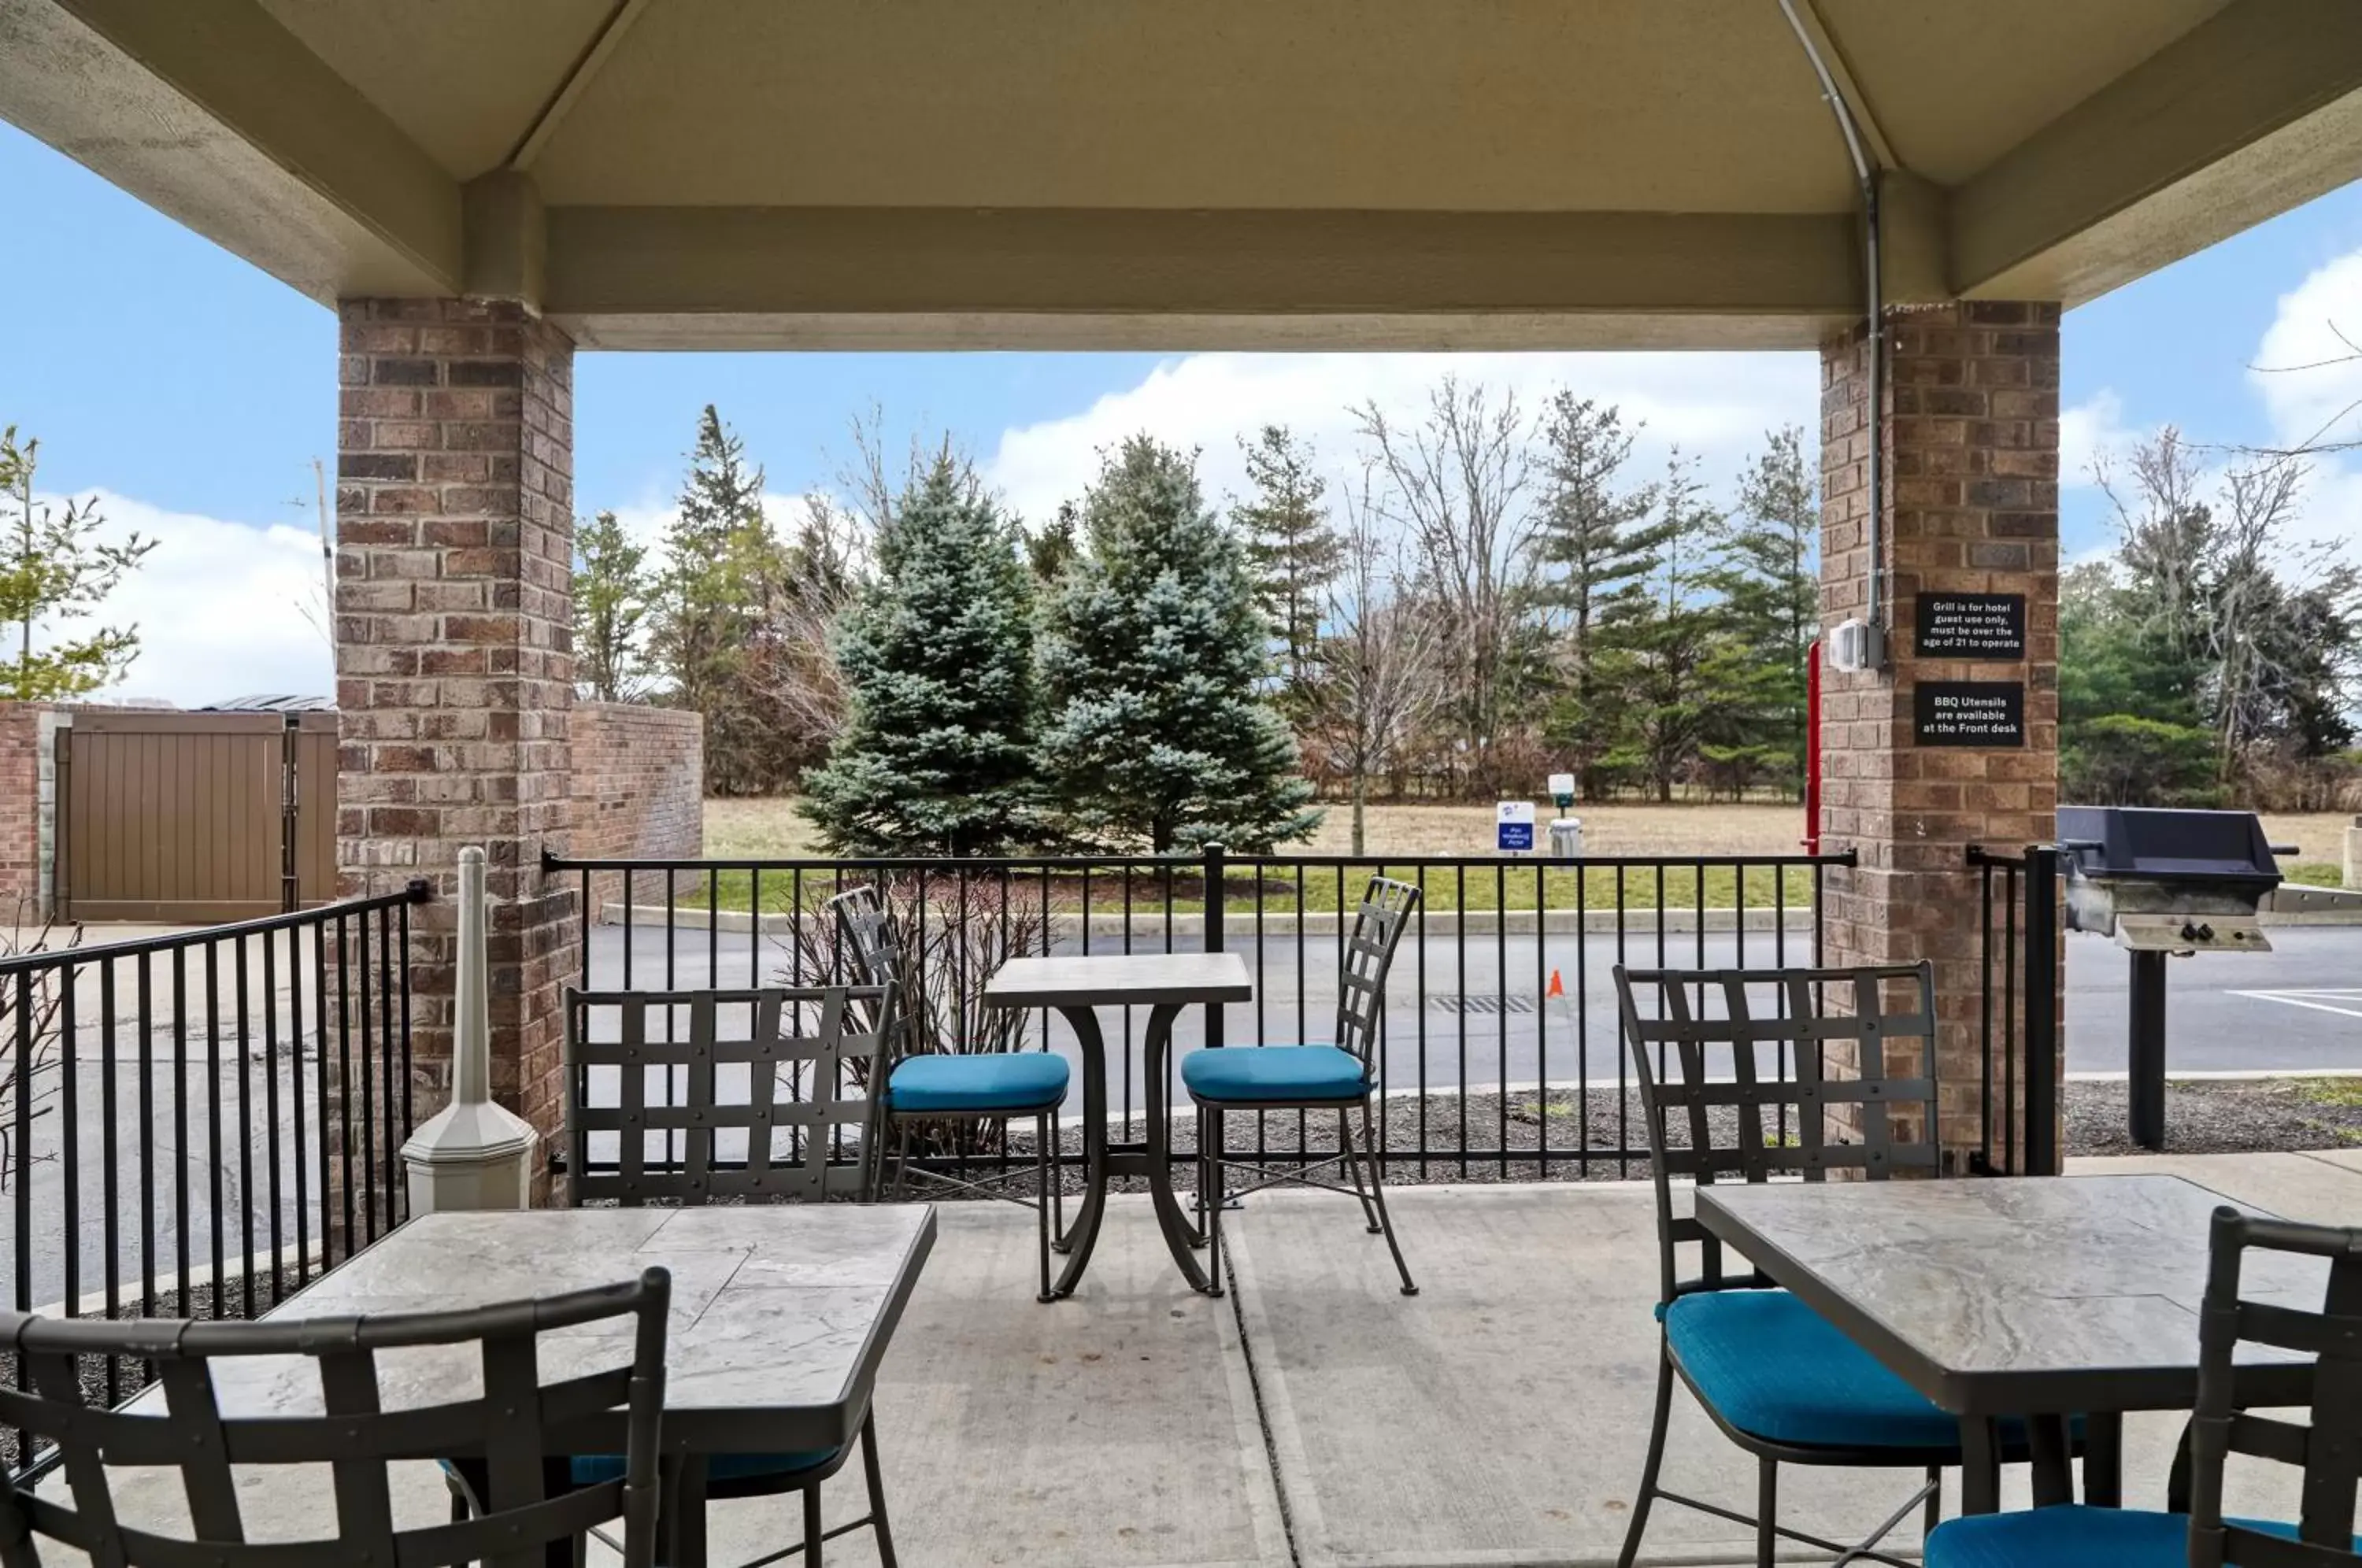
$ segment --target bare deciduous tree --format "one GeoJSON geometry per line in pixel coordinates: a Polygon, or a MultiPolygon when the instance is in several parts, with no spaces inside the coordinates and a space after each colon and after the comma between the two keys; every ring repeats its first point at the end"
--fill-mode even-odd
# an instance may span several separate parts
{"type": "Polygon", "coordinates": [[[1441,646],[1434,619],[1413,596],[1372,495],[1373,472],[1365,467],[1358,488],[1344,496],[1346,518],[1337,569],[1326,591],[1325,632],[1318,646],[1313,720],[1330,755],[1349,777],[1352,806],[1351,854],[1365,853],[1364,818],[1371,778],[1393,767],[1438,702],[1441,646]]]}
{"type": "MultiPolygon", "coordinates": [[[[0,1039],[10,1043],[0,1054],[0,1192],[6,1192],[35,1156],[15,1144],[19,1111],[29,1121],[45,1117],[59,1088],[59,1031],[64,987],[73,982],[71,969],[50,966],[32,969],[21,988],[16,977],[0,977],[0,1039]]],[[[83,933],[78,923],[61,932],[54,923],[34,920],[21,900],[9,924],[0,925],[0,959],[30,956],[79,947],[83,933]]]]}
{"type": "Polygon", "coordinates": [[[1439,602],[1448,623],[1439,629],[1445,650],[1449,707],[1474,782],[1489,790],[1500,783],[1492,753],[1517,688],[1520,667],[1515,656],[1523,617],[1536,520],[1531,502],[1530,423],[1515,396],[1447,376],[1431,391],[1426,418],[1415,427],[1397,427],[1371,402],[1356,411],[1382,485],[1382,512],[1401,528],[1414,553],[1424,589],[1439,602]]]}

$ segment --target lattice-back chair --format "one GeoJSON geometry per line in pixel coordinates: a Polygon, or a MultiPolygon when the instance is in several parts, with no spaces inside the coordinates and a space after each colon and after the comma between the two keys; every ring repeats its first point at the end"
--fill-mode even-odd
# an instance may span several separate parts
{"type": "Polygon", "coordinates": [[[582,1538],[599,1524],[621,1518],[626,1568],[646,1568],[654,1561],[669,1275],[652,1268],[634,1282],[469,1309],[266,1321],[104,1320],[0,1314],[0,1348],[22,1355],[30,1389],[0,1388],[0,1421],[57,1445],[65,1486],[20,1491],[0,1474],[0,1564],[26,1568],[41,1562],[39,1539],[55,1540],[97,1563],[217,1568],[332,1568],[482,1562],[500,1568],[538,1568],[545,1547],[582,1538]],[[333,1477],[335,1533],[299,1541],[248,1542],[233,1466],[328,1465],[333,1477]],[[388,1467],[456,1454],[474,1455],[489,1491],[485,1511],[445,1525],[395,1527],[388,1467]],[[566,1456],[550,1449],[553,1429],[620,1407],[626,1410],[625,1454],[598,1484],[570,1487],[566,1456]],[[178,1470],[189,1513],[187,1529],[138,1527],[120,1517],[110,1472],[133,1466],[178,1470]],[[613,1339],[616,1365],[545,1384],[538,1374],[538,1333],[631,1318],[634,1332],[613,1339]],[[89,1408],[79,1376],[84,1357],[144,1358],[159,1369],[161,1389],[122,1411],[89,1408]],[[310,1360],[315,1369],[273,1375],[273,1397],[298,1404],[307,1385],[318,1387],[317,1414],[296,1408],[249,1413],[216,1399],[216,1369],[248,1387],[258,1376],[229,1364],[260,1357],[310,1360]],[[415,1384],[450,1396],[435,1404],[382,1409],[376,1356],[389,1351],[444,1353],[450,1377],[415,1384]]]}
{"type": "Polygon", "coordinates": [[[2068,1562],[2116,1568],[2321,1568],[2362,1563],[2362,1517],[2357,1517],[2357,1470],[2362,1470],[2362,1228],[2312,1225],[2251,1216],[2225,1205],[2213,1212],[2209,1272],[2200,1316],[2200,1376],[2190,1435],[2191,1496],[2188,1514],[2063,1505],[1952,1520],[1937,1529],[1926,1545],[1926,1568],[2041,1568],[2068,1562]],[[2314,1357],[2309,1423],[2243,1410],[2235,1355],[2242,1343],[2266,1345],[2314,1357]],[[2224,1518],[2222,1503],[2228,1456],[2235,1452],[2301,1469],[2300,1516],[2294,1522],[2224,1518]],[[2242,1299],[2242,1265],[2257,1252],[2327,1260],[2327,1284],[2319,1311],[2280,1297],[2268,1302],[2242,1299]]]}
{"type": "Polygon", "coordinates": [[[1181,1077],[1198,1109],[1199,1202],[1207,1217],[1209,1275],[1220,1288],[1220,1217],[1225,1202],[1276,1185],[1299,1184],[1343,1193],[1349,1190],[1313,1174],[1342,1164],[1371,1234],[1385,1236],[1405,1296],[1418,1295],[1394,1231],[1385,1198],[1374,1108],[1379,1088],[1386,982],[1396,950],[1422,897],[1417,886],[1374,876],[1365,889],[1341,957],[1334,1043],[1198,1050],[1182,1059],[1181,1077]],[[1340,1154],[1277,1172],[1223,1158],[1228,1111],[1338,1110],[1340,1154]],[[1359,1107],[1364,1149],[1357,1153],[1347,1111],[1359,1107]],[[1234,1191],[1228,1187],[1227,1174],[1233,1169],[1252,1172],[1250,1184],[1234,1191]],[[1369,1172],[1365,1187],[1361,1168],[1365,1153],[1369,1172]]]}
{"type": "Polygon", "coordinates": [[[1759,1562],[1767,1568],[1783,1537],[1856,1560],[1898,1562],[1873,1548],[1923,1504],[1933,1525],[1941,1466],[1960,1462],[1958,1421],[1903,1383],[1802,1302],[1752,1273],[1727,1272],[1718,1242],[1674,1202],[1672,1177],[1761,1182],[1782,1175],[1817,1182],[1837,1169],[1880,1180],[1899,1170],[1939,1172],[1932,966],[1830,969],[1614,970],[1621,1021],[1640,1088],[1657,1200],[1661,1268],[1661,1361],[1650,1446],[1620,1562],[1628,1568],[1638,1555],[1653,1502],[1660,1498],[1756,1528],[1759,1562]],[[1780,1463],[1920,1469],[1926,1483],[1862,1542],[1849,1548],[1777,1523],[1777,1468],[1780,1463]],[[1754,1517],[1661,1488],[1659,1480],[1676,1376],[1730,1439],[1759,1460],[1759,1492],[1754,1517]],[[1699,1274],[1683,1279],[1679,1249],[1694,1242],[1704,1254],[1699,1274]],[[1850,1043],[1854,1062],[1832,1071],[1830,1046],[1850,1043]],[[1915,1123],[1916,1137],[1896,1137],[1896,1112],[1915,1123]],[[1898,1055],[1916,1058],[1897,1075],[1898,1055]]]}
{"type": "MultiPolygon", "coordinates": [[[[883,1107],[859,1085],[879,1083],[899,1014],[898,991],[889,985],[646,992],[566,993],[568,1186],[574,1204],[612,1200],[621,1205],[874,1198],[878,1190],[883,1107]]],[[[706,1496],[720,1500],[797,1493],[803,1498],[803,1540],[788,1551],[817,1562],[823,1540],[873,1526],[882,1564],[895,1562],[871,1412],[864,1411],[859,1437],[870,1508],[865,1517],[822,1530],[820,1485],[844,1466],[853,1446],[805,1452],[728,1454],[709,1460],[706,1496]]],[[[613,1466],[613,1456],[590,1455],[573,1461],[579,1477],[596,1478],[613,1466]]]]}
{"type": "Polygon", "coordinates": [[[891,986],[670,991],[568,992],[565,1000],[568,1082],[566,1136],[571,1200],[635,1207],[655,1201],[872,1199],[877,1191],[881,1108],[860,1086],[873,1081],[899,1017],[899,996],[891,986]]]}
{"type": "Polygon", "coordinates": [[[890,1035],[891,1053],[884,1076],[883,1114],[895,1140],[894,1190],[899,1193],[913,1179],[948,1189],[1010,1202],[1037,1210],[1038,1300],[1053,1301],[1050,1259],[1053,1232],[1062,1231],[1062,1186],[1054,1177],[1058,1149],[1057,1113],[1068,1092],[1071,1073],[1065,1059],[1043,1051],[975,1048],[987,1043],[955,1041],[944,1051],[925,1038],[922,966],[908,946],[876,888],[864,885],[842,892],[827,901],[843,949],[861,977],[873,986],[896,985],[904,999],[904,1024],[890,1035]],[[1030,1198],[1002,1185],[1029,1174],[1023,1165],[972,1176],[915,1167],[908,1157],[914,1131],[931,1121],[1009,1121],[1030,1117],[1035,1123],[1034,1195],[1030,1198]]]}

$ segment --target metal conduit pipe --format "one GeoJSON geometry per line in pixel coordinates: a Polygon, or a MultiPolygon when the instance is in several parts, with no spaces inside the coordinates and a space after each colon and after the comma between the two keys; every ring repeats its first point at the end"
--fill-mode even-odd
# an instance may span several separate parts
{"type": "Polygon", "coordinates": [[[1886,665],[1882,436],[1880,429],[1884,378],[1883,299],[1878,178],[1851,111],[1793,0],[1777,1],[1813,69],[1838,126],[1857,177],[1864,211],[1866,263],[1867,380],[1866,415],[1870,430],[1865,473],[1870,502],[1867,529],[1868,564],[1863,618],[1871,627],[1867,668],[1882,668],[1886,665]]]}

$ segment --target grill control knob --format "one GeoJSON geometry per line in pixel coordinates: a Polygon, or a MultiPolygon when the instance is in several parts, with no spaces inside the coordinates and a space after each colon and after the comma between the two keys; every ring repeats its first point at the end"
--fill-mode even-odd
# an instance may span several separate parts
{"type": "Polygon", "coordinates": [[[2186,922],[2180,929],[2180,935],[2186,941],[2195,941],[2201,939],[2201,933],[2198,928],[2190,922],[2186,922]]]}
{"type": "Polygon", "coordinates": [[[2198,929],[2199,939],[2205,941],[2213,941],[2215,933],[2211,924],[2202,924],[2198,929]]]}

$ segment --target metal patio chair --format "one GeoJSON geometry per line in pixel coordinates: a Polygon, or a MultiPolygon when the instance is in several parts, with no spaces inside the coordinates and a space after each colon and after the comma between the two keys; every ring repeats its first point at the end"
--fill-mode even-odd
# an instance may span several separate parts
{"type": "Polygon", "coordinates": [[[273,1321],[98,1320],[0,1314],[0,1349],[20,1354],[31,1389],[0,1388],[0,1422],[56,1444],[66,1485],[62,1496],[20,1489],[0,1474],[0,1564],[28,1568],[41,1562],[39,1539],[54,1540],[98,1563],[218,1568],[343,1568],[349,1563],[537,1565],[546,1548],[580,1540],[599,1524],[621,1518],[625,1568],[649,1568],[659,1525],[658,1459],[669,1275],[652,1268],[635,1282],[461,1310],[273,1321]],[[334,1535],[250,1543],[232,1466],[329,1465],[334,1476],[334,1535]],[[488,1505],[470,1518],[404,1529],[394,1526],[388,1470],[394,1463],[440,1458],[470,1453],[487,1482],[488,1505]],[[260,1355],[315,1362],[322,1414],[224,1415],[215,1397],[215,1367],[260,1355]],[[538,1333],[622,1318],[635,1319],[632,1338],[614,1342],[619,1365],[546,1385],[538,1375],[538,1333]],[[553,1427],[621,1406],[627,1409],[625,1452],[596,1485],[569,1485],[567,1459],[548,1447],[553,1427]],[[177,1470],[189,1515],[186,1530],[135,1528],[120,1518],[109,1472],[131,1466],[177,1470]],[[88,1406],[79,1371],[94,1356],[151,1361],[161,1381],[161,1408],[146,1414],[88,1406]],[[377,1354],[448,1347],[451,1398],[381,1411],[377,1354]],[[465,1393],[471,1349],[482,1392],[465,1393]]]}
{"type": "MultiPolygon", "coordinates": [[[[666,992],[568,992],[565,999],[568,1098],[566,1132],[569,1197],[574,1205],[610,1201],[624,1206],[876,1198],[880,1107],[856,1089],[855,1063],[874,1076],[898,1017],[894,988],[833,987],[666,992]],[[732,1071],[745,1068],[743,1100],[732,1071]]],[[[847,1463],[853,1445],[806,1452],[724,1454],[708,1462],[704,1497],[722,1500],[801,1494],[802,1540],[743,1568],[800,1554],[807,1564],[819,1562],[822,1541],[872,1527],[881,1565],[896,1565],[871,1411],[863,1411],[859,1439],[869,1510],[863,1517],[823,1530],[820,1487],[847,1463]]],[[[577,1482],[601,1482],[617,1463],[613,1456],[585,1455],[570,1462],[577,1482]]],[[[702,1532],[704,1510],[691,1499],[681,1507],[676,1529],[702,1532]]],[[[681,1554],[702,1560],[701,1540],[681,1554]]]]}
{"type": "Polygon", "coordinates": [[[1407,1297],[1418,1295],[1385,1207],[1374,1115],[1387,976],[1396,949],[1422,896],[1418,887],[1374,876],[1366,888],[1341,960],[1334,1043],[1206,1049],[1190,1053],[1181,1062],[1180,1076],[1198,1110],[1199,1195],[1209,1245],[1209,1275],[1220,1294],[1220,1218],[1224,1203],[1277,1185],[1298,1184],[1342,1193],[1350,1189],[1313,1178],[1312,1172],[1343,1165],[1371,1234],[1384,1234],[1407,1297]],[[1341,1154],[1281,1173],[1223,1158],[1226,1114],[1232,1110],[1338,1110],[1341,1154]],[[1231,1169],[1254,1171],[1257,1180],[1233,1193],[1227,1188],[1226,1172],[1231,1169]],[[1348,1115],[1352,1107],[1360,1110],[1365,1151],[1357,1155],[1348,1115]],[[1370,1172],[1365,1189],[1361,1171],[1364,1154],[1370,1172]]]}
{"type": "Polygon", "coordinates": [[[865,982],[872,986],[893,985],[904,999],[900,1026],[892,1034],[882,1099],[887,1129],[895,1135],[894,1189],[899,1194],[911,1178],[1038,1210],[1039,1301],[1053,1301],[1050,1255],[1054,1232],[1063,1237],[1062,1183],[1055,1178],[1056,1114],[1069,1091],[1070,1069],[1066,1060],[1051,1053],[1007,1050],[946,1052],[920,1050],[922,1017],[916,991],[921,978],[876,888],[865,885],[847,889],[826,901],[840,938],[865,982]],[[1009,1121],[1029,1116],[1035,1121],[1034,1198],[1002,1190],[1000,1184],[1028,1174],[1021,1167],[971,1178],[911,1166],[908,1155],[912,1131],[919,1123],[945,1121],[1009,1121]]]}
{"type": "MultiPolygon", "coordinates": [[[[1661,1278],[1661,1360],[1650,1440],[1619,1568],[1633,1564],[1658,1498],[1756,1529],[1758,1564],[1768,1568],[1783,1538],[1837,1553],[1837,1562],[1903,1562],[1873,1549],[1923,1504],[1931,1528],[1939,1504],[1940,1468],[1961,1462],[1958,1420],[1904,1383],[1802,1302],[1755,1273],[1726,1274],[1720,1243],[1696,1220],[1674,1211],[1671,1178],[1767,1180],[1778,1174],[1819,1182],[1834,1168],[1880,1181],[1897,1169],[1938,1175],[1932,965],[1845,969],[1614,970],[1621,1021],[1640,1085],[1657,1205],[1661,1278]],[[1862,1542],[1850,1548],[1777,1523],[1777,1475],[1780,1463],[1920,1470],[1926,1483],[1862,1542]],[[1687,1387],[1723,1433],[1759,1460],[1757,1512],[1751,1517],[1659,1485],[1675,1379],[1687,1387]],[[1858,1065],[1853,1076],[1829,1077],[1825,1055],[1831,1042],[1852,1042],[1858,1065]],[[1861,1122],[1855,1142],[1833,1141],[1825,1114],[1849,1106],[1861,1122]],[[1731,1080],[1710,1079],[1707,1045],[1729,1049],[1731,1080]],[[1702,1248],[1701,1275],[1682,1279],[1678,1249],[1690,1242],[1702,1248]],[[1919,1118],[1916,1140],[1897,1139],[1893,1112],[1908,1109],[1919,1118]],[[1772,989],[1778,1004],[1770,1017],[1750,1009],[1748,986],[1772,989]],[[1893,1077],[1894,1053],[1915,1043],[1921,1066],[1893,1077]],[[1773,1077],[1762,1077],[1756,1048],[1771,1043],[1780,1055],[1773,1077]],[[1654,1017],[1641,1014],[1636,991],[1660,999],[1654,1017]],[[1672,1145],[1670,1123],[1685,1126],[1686,1145],[1672,1145]],[[1720,998],[1721,1016],[1704,1015],[1704,998],[1720,998]],[[1830,1010],[1830,992],[1841,993],[1852,1010],[1830,1010]],[[1899,1010],[1887,1005],[1892,988],[1909,993],[1899,1010]]],[[[2023,1456],[2024,1439],[2003,1430],[2003,1456],[2023,1456]]]]}
{"type": "Polygon", "coordinates": [[[2227,1206],[2215,1209],[2210,1240],[2210,1270],[2201,1314],[2199,1390],[2191,1431],[2191,1506],[2188,1514],[2063,1505],[1951,1520],[1936,1529],[1927,1542],[1925,1568],[2042,1568],[2067,1563],[2105,1564],[2114,1568],[2328,1568],[2362,1562],[2362,1521],[2356,1512],[2356,1463],[2362,1463],[2362,1229],[2308,1225],[2247,1216],[2227,1206]],[[2237,1408],[2234,1353],[2243,1342],[2314,1355],[2310,1424],[2256,1415],[2237,1408]],[[2222,1510],[2227,1457],[2235,1452],[2302,1469],[2301,1515],[2295,1523],[2224,1518],[2222,1510]],[[2240,1299],[2243,1257],[2255,1249],[2329,1259],[2329,1279],[2320,1311],[2240,1299]]]}

